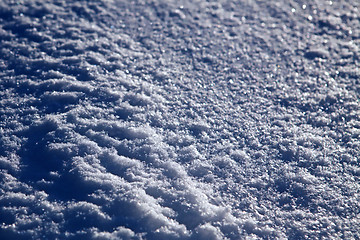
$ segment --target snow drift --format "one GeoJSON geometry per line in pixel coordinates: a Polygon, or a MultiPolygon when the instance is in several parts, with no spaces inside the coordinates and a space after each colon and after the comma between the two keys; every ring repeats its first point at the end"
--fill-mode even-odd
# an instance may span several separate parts
{"type": "Polygon", "coordinates": [[[360,176],[359,155],[360,151],[359,70],[360,23],[359,4],[355,1],[160,1],[35,1],[7,1],[0,4],[0,239],[184,239],[319,239],[360,238],[359,200],[360,176]]]}

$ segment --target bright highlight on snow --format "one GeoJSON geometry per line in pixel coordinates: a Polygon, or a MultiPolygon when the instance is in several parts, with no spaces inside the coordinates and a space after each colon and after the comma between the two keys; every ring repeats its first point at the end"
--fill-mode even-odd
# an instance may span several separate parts
{"type": "Polygon", "coordinates": [[[70,1],[4,0],[0,5],[0,239],[295,239],[360,239],[360,102],[359,58],[360,48],[360,4],[356,1],[165,1],[135,0],[70,1]]]}

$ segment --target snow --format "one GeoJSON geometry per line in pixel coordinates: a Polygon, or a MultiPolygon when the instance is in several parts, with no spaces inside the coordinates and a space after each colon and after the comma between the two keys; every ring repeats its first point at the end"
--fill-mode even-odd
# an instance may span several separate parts
{"type": "Polygon", "coordinates": [[[199,1],[104,0],[100,1],[70,1],[4,0],[0,5],[0,239],[309,239],[360,239],[360,183],[360,154],[359,51],[360,45],[359,4],[355,1],[199,1]]]}

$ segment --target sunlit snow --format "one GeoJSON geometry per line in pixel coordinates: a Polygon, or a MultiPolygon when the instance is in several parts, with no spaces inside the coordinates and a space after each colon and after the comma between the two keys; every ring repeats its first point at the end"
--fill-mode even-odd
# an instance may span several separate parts
{"type": "Polygon", "coordinates": [[[360,102],[359,60],[360,46],[360,6],[358,1],[249,1],[245,0],[197,1],[104,0],[100,1],[20,0],[3,0],[0,6],[0,239],[220,239],[360,239],[360,102]]]}

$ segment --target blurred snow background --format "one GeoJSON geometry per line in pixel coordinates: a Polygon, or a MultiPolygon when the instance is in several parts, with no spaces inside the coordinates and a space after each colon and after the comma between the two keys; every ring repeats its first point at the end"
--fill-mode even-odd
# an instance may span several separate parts
{"type": "Polygon", "coordinates": [[[177,1],[133,0],[71,1],[3,0],[0,6],[0,239],[291,239],[360,239],[359,197],[360,183],[360,104],[359,56],[360,40],[360,5],[358,1],[234,1],[177,1]]]}

